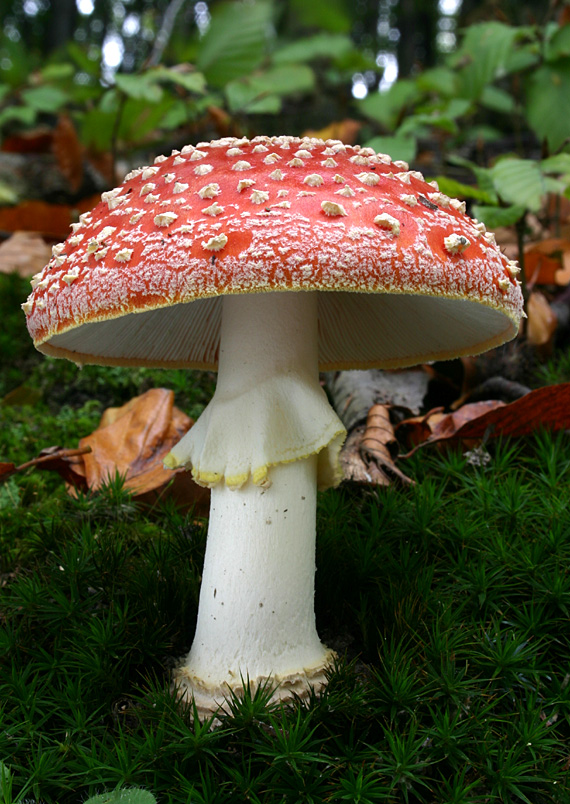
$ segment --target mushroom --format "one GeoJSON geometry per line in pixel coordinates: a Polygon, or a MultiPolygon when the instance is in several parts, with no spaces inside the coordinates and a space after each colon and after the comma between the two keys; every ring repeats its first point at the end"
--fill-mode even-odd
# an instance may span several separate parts
{"type": "Polygon", "coordinates": [[[46,354],[84,363],[218,369],[217,392],[196,424],[166,458],[168,467],[188,466],[198,484],[211,487],[211,510],[196,632],[189,655],[175,675],[182,696],[195,699],[200,713],[213,712],[248,679],[253,688],[269,678],[281,699],[322,687],[333,653],[319,641],[314,617],[315,517],[317,490],[340,482],[338,455],[345,432],[319,384],[318,369],[391,368],[482,352],[515,336],[522,314],[522,297],[514,266],[499,250],[483,225],[466,216],[464,204],[441,193],[407,165],[366,148],[310,138],[258,137],[252,140],[228,138],[186,147],[128,175],[121,186],[105,194],[93,212],[82,215],[65,243],[55,246],[49,264],[33,281],[34,289],[23,306],[35,345],[46,354]]]}

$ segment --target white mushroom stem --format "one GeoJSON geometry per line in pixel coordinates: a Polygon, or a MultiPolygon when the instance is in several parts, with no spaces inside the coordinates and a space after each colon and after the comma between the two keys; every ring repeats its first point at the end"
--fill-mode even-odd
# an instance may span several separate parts
{"type": "MultiPolygon", "coordinates": [[[[248,679],[253,688],[267,679],[279,687],[277,697],[306,693],[310,685],[320,688],[333,653],[321,644],[314,623],[315,534],[318,457],[315,450],[299,459],[271,466],[265,486],[253,484],[251,477],[239,488],[232,488],[222,481],[213,486],[207,544],[195,638],[185,664],[178,671],[175,679],[185,697],[194,696],[201,712],[215,711],[228,694],[228,689],[240,692],[248,679]]],[[[324,395],[318,381],[317,326],[317,294],[299,292],[287,294],[262,294],[224,299],[218,385],[213,406],[256,393],[265,406],[274,404],[273,385],[281,378],[311,386],[316,399],[324,395]]],[[[241,419],[225,423],[244,440],[255,437],[248,430],[257,423],[241,419]]],[[[291,428],[290,410],[282,410],[283,428],[291,428]]],[[[322,429],[322,422],[314,422],[316,429],[322,429]]],[[[263,428],[266,419],[256,424],[263,428]]]]}

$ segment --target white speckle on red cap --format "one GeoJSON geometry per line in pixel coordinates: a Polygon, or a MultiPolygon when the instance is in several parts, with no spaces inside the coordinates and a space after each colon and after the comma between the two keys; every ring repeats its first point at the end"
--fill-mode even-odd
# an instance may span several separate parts
{"type": "Polygon", "coordinates": [[[199,160],[204,158],[208,155],[207,152],[196,149],[191,152],[190,156],[190,160],[193,161],[199,160]]]}
{"type": "Polygon", "coordinates": [[[439,186],[436,180],[432,180],[426,183],[432,187],[438,192],[439,192],[439,186]]]}
{"type": "Polygon", "coordinates": [[[95,260],[99,261],[104,258],[107,254],[109,250],[109,246],[105,246],[107,247],[102,247],[97,250],[94,254],[95,260]]]}
{"type": "Polygon", "coordinates": [[[324,167],[329,168],[333,168],[337,167],[338,163],[331,157],[330,157],[320,162],[322,163],[319,163],[324,167]]]}
{"type": "Polygon", "coordinates": [[[181,154],[186,155],[190,154],[195,150],[195,146],[189,144],[184,146],[181,150],[181,154]]]}
{"type": "Polygon", "coordinates": [[[452,208],[460,213],[465,214],[466,210],[466,202],[458,200],[459,199],[452,198],[449,203],[452,208]]]}
{"type": "Polygon", "coordinates": [[[126,182],[131,180],[134,178],[138,177],[140,175],[144,172],[145,168],[141,167],[140,167],[130,171],[125,177],[124,180],[126,182]]]}
{"type": "Polygon", "coordinates": [[[342,176],[338,174],[336,174],[333,178],[334,182],[337,183],[342,184],[346,183],[346,179],[342,176]]]}
{"type": "Polygon", "coordinates": [[[461,253],[467,249],[470,245],[469,239],[463,235],[454,233],[444,238],[444,246],[447,251],[452,254],[461,253]]]}
{"type": "Polygon", "coordinates": [[[270,196],[268,192],[257,190],[253,190],[250,199],[254,204],[262,204],[268,201],[270,196]]]}
{"type": "Polygon", "coordinates": [[[393,235],[398,236],[400,233],[400,222],[393,216],[387,213],[382,213],[374,218],[374,222],[378,227],[384,228],[390,231],[393,235]]]}
{"type": "Polygon", "coordinates": [[[285,174],[279,169],[277,169],[273,171],[273,172],[269,174],[269,178],[273,180],[279,181],[283,180],[285,174]]]}
{"type": "Polygon", "coordinates": [[[493,245],[496,245],[496,241],[495,234],[491,232],[486,232],[484,235],[484,239],[489,243],[493,245]]]}
{"type": "Polygon", "coordinates": [[[241,148],[237,147],[232,147],[226,151],[226,155],[229,157],[233,157],[238,156],[243,154],[244,152],[241,148]]]}
{"type": "Polygon", "coordinates": [[[282,201],[284,202],[279,202],[273,205],[275,207],[279,208],[290,209],[291,207],[291,202],[287,201],[282,201]]]}
{"type": "Polygon", "coordinates": [[[440,192],[435,193],[428,193],[428,198],[434,203],[446,208],[450,206],[451,199],[446,195],[440,192]]]}
{"type": "Polygon", "coordinates": [[[237,171],[244,171],[252,169],[252,167],[250,163],[244,160],[240,160],[232,166],[232,170],[237,171]]]}
{"type": "Polygon", "coordinates": [[[401,201],[411,207],[417,206],[418,200],[416,196],[408,194],[405,194],[400,196],[401,201]]]}
{"type": "Polygon", "coordinates": [[[520,274],[521,270],[519,265],[517,261],[513,260],[509,260],[507,263],[506,268],[507,271],[512,278],[514,278],[520,274]]]}
{"type": "Polygon", "coordinates": [[[224,210],[216,201],[213,204],[203,209],[202,208],[202,213],[209,216],[216,216],[222,214],[224,210]]]}
{"type": "Polygon", "coordinates": [[[243,179],[238,182],[237,189],[237,191],[241,193],[244,189],[247,189],[252,186],[256,183],[254,180],[250,179],[243,179]]]}
{"type": "Polygon", "coordinates": [[[264,145],[260,143],[260,144],[255,145],[253,149],[253,153],[263,153],[268,151],[268,148],[264,145]]]}
{"type": "Polygon", "coordinates": [[[149,194],[145,196],[145,203],[150,204],[154,204],[159,200],[160,196],[157,194],[149,193],[149,194]]]}
{"type": "Polygon", "coordinates": [[[305,149],[300,149],[293,155],[297,158],[302,159],[307,159],[312,158],[312,155],[309,150],[305,149]]]}
{"type": "Polygon", "coordinates": [[[324,183],[324,179],[318,174],[309,174],[304,178],[303,183],[313,187],[322,186],[324,183]]]}
{"type": "Polygon", "coordinates": [[[511,282],[509,279],[505,278],[499,278],[497,282],[497,283],[499,287],[502,291],[507,291],[509,290],[511,286],[511,282]]]}
{"type": "Polygon", "coordinates": [[[297,157],[296,157],[292,159],[286,164],[290,167],[296,168],[305,166],[303,160],[297,157]]]}
{"type": "Polygon", "coordinates": [[[123,248],[115,254],[115,259],[120,262],[128,262],[131,258],[133,253],[133,249],[123,248]]]}
{"type": "Polygon", "coordinates": [[[203,248],[213,251],[218,251],[224,248],[228,241],[227,235],[223,234],[217,234],[206,242],[202,242],[203,248]]]}
{"type": "Polygon", "coordinates": [[[167,173],[163,176],[165,183],[171,183],[176,177],[174,173],[167,173]]]}
{"type": "Polygon", "coordinates": [[[188,183],[176,182],[173,187],[172,193],[177,194],[187,191],[189,187],[188,183]]]}
{"type": "Polygon", "coordinates": [[[165,161],[166,161],[167,157],[163,155],[158,155],[154,160],[154,164],[160,164],[165,161]]]}
{"type": "Polygon", "coordinates": [[[396,167],[403,171],[408,171],[409,169],[409,165],[406,161],[402,160],[395,160],[393,163],[396,167]]]}
{"type": "Polygon", "coordinates": [[[143,210],[132,215],[129,220],[129,223],[134,224],[138,223],[145,214],[143,210]]]}
{"type": "Polygon", "coordinates": [[[156,184],[151,182],[144,184],[140,190],[139,195],[139,196],[143,196],[149,193],[156,188],[156,184]]]}
{"type": "Polygon", "coordinates": [[[344,197],[354,197],[355,193],[349,186],[345,186],[339,190],[335,191],[335,193],[344,197]]]}
{"type": "Polygon", "coordinates": [[[58,256],[64,252],[65,248],[65,244],[64,243],[60,243],[52,246],[52,253],[53,257],[58,256]]]}
{"type": "Polygon", "coordinates": [[[143,180],[146,180],[154,176],[159,170],[159,168],[155,166],[150,166],[152,167],[145,167],[142,171],[142,176],[143,180]]]}
{"type": "Polygon", "coordinates": [[[347,212],[343,206],[333,201],[323,201],[321,204],[321,208],[327,216],[347,216],[347,212]]]}
{"type": "Polygon", "coordinates": [[[350,157],[349,161],[357,165],[369,165],[370,161],[369,157],[357,154],[351,157],[350,157]]]}
{"type": "Polygon", "coordinates": [[[410,172],[406,171],[407,172],[398,172],[395,174],[395,178],[399,179],[401,181],[406,184],[410,184],[411,183],[411,179],[410,172]]]}
{"type": "Polygon", "coordinates": [[[154,217],[154,222],[156,226],[161,227],[167,227],[171,225],[178,217],[177,213],[171,212],[164,212],[159,214],[154,217]]]}
{"type": "Polygon", "coordinates": [[[278,197],[287,197],[289,194],[289,190],[284,189],[280,189],[277,194],[278,197]]]}
{"type": "Polygon", "coordinates": [[[273,164],[282,159],[282,158],[283,157],[276,153],[271,153],[266,156],[263,160],[264,164],[268,165],[273,164]]]}
{"type": "Polygon", "coordinates": [[[27,301],[21,304],[21,308],[27,317],[31,312],[33,307],[33,301],[27,301]]]}
{"type": "Polygon", "coordinates": [[[74,268],[69,272],[63,275],[62,279],[66,284],[71,285],[75,281],[76,281],[79,275],[79,268],[74,268]]]}
{"type": "Polygon", "coordinates": [[[202,199],[209,199],[214,198],[219,195],[221,191],[219,184],[215,183],[210,183],[201,188],[197,193],[202,199]]]}
{"type": "Polygon", "coordinates": [[[199,176],[203,176],[208,174],[213,171],[213,166],[208,164],[202,164],[195,166],[194,171],[195,175],[199,176]]]}
{"type": "Polygon", "coordinates": [[[374,186],[378,185],[380,181],[380,177],[378,174],[370,172],[366,172],[355,175],[359,181],[368,186],[374,186]]]}

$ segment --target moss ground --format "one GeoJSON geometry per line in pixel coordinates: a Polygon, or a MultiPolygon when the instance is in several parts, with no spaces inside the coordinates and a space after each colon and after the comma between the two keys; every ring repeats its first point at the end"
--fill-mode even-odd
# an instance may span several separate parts
{"type": "MultiPolygon", "coordinates": [[[[317,621],[323,639],[340,654],[324,696],[282,709],[267,704],[267,690],[237,700],[214,731],[175,704],[168,677],[175,660],[189,649],[194,628],[205,539],[204,524],[168,505],[144,509],[133,502],[117,478],[98,494],[70,498],[56,476],[33,471],[0,485],[0,760],[11,770],[12,791],[0,781],[0,802],[25,801],[70,804],[121,785],[145,787],[161,802],[421,802],[570,802],[570,438],[542,433],[530,440],[489,445],[491,460],[484,466],[472,466],[461,453],[420,452],[404,468],[417,482],[411,489],[329,491],[320,498],[316,601],[317,621]]],[[[49,444],[71,445],[96,424],[102,410],[156,383],[176,389],[178,405],[195,416],[212,392],[212,376],[199,374],[190,388],[185,374],[74,368],[33,354],[17,306],[25,291],[15,279],[0,277],[0,311],[5,325],[0,340],[0,460],[24,461],[49,444]],[[5,404],[18,398],[32,404],[5,404]]]]}

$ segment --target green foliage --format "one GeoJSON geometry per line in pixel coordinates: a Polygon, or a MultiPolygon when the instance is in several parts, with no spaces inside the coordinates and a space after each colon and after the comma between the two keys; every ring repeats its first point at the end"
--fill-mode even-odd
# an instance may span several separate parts
{"type": "Polygon", "coordinates": [[[126,789],[122,788],[109,793],[105,793],[92,796],[84,802],[87,804],[156,804],[156,798],[150,792],[140,788],[134,788],[126,789]]]}

